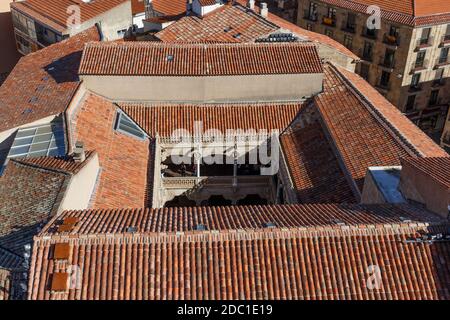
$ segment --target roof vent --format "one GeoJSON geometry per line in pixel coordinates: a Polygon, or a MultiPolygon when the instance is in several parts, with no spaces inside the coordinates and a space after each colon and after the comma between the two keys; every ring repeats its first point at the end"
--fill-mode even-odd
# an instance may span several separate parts
{"type": "Polygon", "coordinates": [[[224,32],[228,32],[232,30],[234,28],[231,26],[227,26],[229,27],[224,28],[224,32]]]}
{"type": "Polygon", "coordinates": [[[403,216],[399,217],[399,219],[403,222],[407,223],[411,223],[412,221],[412,220],[406,217],[401,217],[403,216]]]}
{"type": "Polygon", "coordinates": [[[197,224],[194,229],[197,231],[203,231],[207,230],[207,229],[206,225],[202,224],[197,224]]]}
{"type": "Polygon", "coordinates": [[[33,110],[29,108],[27,109],[26,109],[21,113],[23,114],[27,114],[32,113],[33,110]]]}
{"type": "Polygon", "coordinates": [[[276,228],[276,224],[272,222],[265,222],[263,225],[264,228],[276,228]]]}
{"type": "Polygon", "coordinates": [[[137,227],[133,226],[130,226],[126,228],[126,232],[129,233],[136,233],[137,231],[137,227]]]}
{"type": "Polygon", "coordinates": [[[344,226],[346,225],[345,222],[341,221],[343,220],[337,219],[331,219],[331,222],[335,224],[340,226],[344,226]]]}
{"type": "Polygon", "coordinates": [[[238,39],[241,37],[241,33],[237,33],[233,35],[233,38],[238,39]]]}
{"type": "Polygon", "coordinates": [[[173,61],[174,60],[174,56],[172,54],[168,54],[166,58],[167,61],[173,61]]]}
{"type": "Polygon", "coordinates": [[[77,141],[75,145],[75,149],[73,153],[73,158],[75,162],[84,162],[86,157],[85,153],[84,146],[83,142],[79,141],[77,141]]]}
{"type": "Polygon", "coordinates": [[[252,10],[256,9],[255,8],[255,0],[249,0],[247,3],[247,7],[252,10]]]}

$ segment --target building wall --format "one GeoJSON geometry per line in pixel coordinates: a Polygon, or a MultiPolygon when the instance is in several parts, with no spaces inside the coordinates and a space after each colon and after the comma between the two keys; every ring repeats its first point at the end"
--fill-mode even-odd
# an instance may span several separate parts
{"type": "Polygon", "coordinates": [[[17,51],[16,47],[12,22],[12,18],[9,5],[12,0],[0,0],[0,48],[1,46],[0,55],[0,85],[4,80],[6,76],[13,68],[20,58],[21,56],[17,51]]]}
{"type": "Polygon", "coordinates": [[[220,101],[260,101],[283,100],[297,100],[307,96],[312,96],[322,91],[323,74],[298,74],[294,75],[266,75],[248,76],[198,77],[122,76],[81,76],[86,88],[98,94],[113,100],[132,101],[166,101],[197,102],[220,101]]]}
{"type": "Polygon", "coordinates": [[[131,1],[128,1],[108,11],[101,15],[99,15],[92,19],[85,22],[77,29],[68,29],[68,35],[72,36],[89,28],[98,23],[101,25],[101,29],[105,38],[105,40],[112,41],[123,38],[123,34],[119,35],[117,32],[121,30],[129,30],[133,23],[133,18],[131,8],[131,1]]]}
{"type": "MultiPolygon", "coordinates": [[[[411,68],[417,57],[416,46],[417,41],[420,37],[423,28],[414,28],[382,19],[381,28],[377,33],[377,39],[372,39],[363,35],[363,28],[366,24],[367,16],[348,9],[336,7],[336,21],[335,26],[330,26],[323,23],[323,17],[327,15],[329,6],[319,0],[314,1],[304,0],[298,0],[298,9],[297,24],[302,27],[323,34],[332,33],[331,37],[341,43],[345,44],[344,37],[349,36],[354,37],[350,49],[359,56],[363,57],[364,42],[373,43],[373,52],[372,59],[365,59],[357,68],[357,72],[361,74],[362,64],[369,65],[368,82],[379,90],[385,97],[402,111],[408,114],[410,118],[427,133],[438,141],[443,128],[445,115],[450,98],[450,81],[446,81],[445,85],[436,87],[431,86],[436,75],[435,63],[440,54],[440,41],[446,30],[447,24],[437,25],[432,27],[431,37],[434,39],[433,46],[426,49],[427,53],[425,59],[429,61],[426,70],[421,71],[421,90],[417,91],[411,90],[410,86],[412,77],[411,68]],[[389,32],[391,25],[398,27],[400,44],[397,46],[386,45],[384,35],[389,32]],[[353,33],[342,30],[342,26],[346,21],[348,12],[356,13],[356,31],[353,33]],[[395,50],[395,60],[393,68],[386,68],[381,66],[385,53],[388,48],[395,50]],[[317,21],[312,21],[305,17],[311,2],[318,3],[318,12],[317,21]],[[440,101],[436,106],[429,106],[429,101],[432,90],[440,89],[439,95],[440,101]],[[406,104],[409,95],[417,94],[415,110],[406,110],[406,104]],[[381,86],[380,81],[383,69],[390,73],[390,83],[388,87],[381,86]],[[432,128],[428,123],[431,117],[437,116],[437,121],[433,122],[432,128]]],[[[444,77],[450,77],[450,65],[444,67],[444,77]]]]}

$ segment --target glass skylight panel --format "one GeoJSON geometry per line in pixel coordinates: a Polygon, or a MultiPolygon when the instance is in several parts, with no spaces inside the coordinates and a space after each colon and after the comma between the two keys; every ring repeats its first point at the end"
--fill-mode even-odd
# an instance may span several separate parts
{"type": "Polygon", "coordinates": [[[116,126],[116,130],[123,132],[141,139],[145,138],[145,132],[137,125],[127,116],[123,113],[119,111],[116,126]]]}
{"type": "Polygon", "coordinates": [[[64,155],[65,153],[64,131],[62,122],[58,122],[56,123],[48,124],[35,127],[32,128],[20,129],[17,133],[7,158],[29,157],[52,156],[64,155]]]}

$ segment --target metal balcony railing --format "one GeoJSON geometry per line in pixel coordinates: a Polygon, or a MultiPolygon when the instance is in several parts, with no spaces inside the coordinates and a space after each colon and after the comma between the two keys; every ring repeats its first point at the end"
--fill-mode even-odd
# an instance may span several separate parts
{"type": "Polygon", "coordinates": [[[416,61],[412,63],[411,68],[411,72],[414,73],[414,72],[423,70],[427,69],[429,65],[429,60],[427,59],[425,59],[421,61],[416,61]]]}
{"type": "Polygon", "coordinates": [[[341,29],[346,32],[353,33],[357,32],[356,31],[356,24],[354,23],[350,23],[347,21],[346,21],[342,23],[342,25],[341,29]]]}
{"type": "Polygon", "coordinates": [[[441,41],[441,45],[450,45],[450,35],[444,35],[443,37],[442,35],[441,41]]]}
{"type": "Polygon", "coordinates": [[[372,62],[373,62],[373,51],[371,52],[366,51],[368,50],[361,49],[359,54],[361,58],[367,61],[372,62]]]}
{"type": "Polygon", "coordinates": [[[372,29],[364,28],[362,34],[361,34],[363,37],[375,40],[378,38],[378,30],[372,29]]]}
{"type": "Polygon", "coordinates": [[[438,79],[436,79],[432,82],[432,86],[435,87],[445,86],[446,82],[446,79],[442,78],[438,79]]]}
{"type": "Polygon", "coordinates": [[[385,33],[383,37],[383,42],[388,45],[393,46],[399,46],[400,44],[400,36],[398,35],[390,35],[389,33],[385,33]]]}
{"type": "Polygon", "coordinates": [[[380,66],[390,69],[393,69],[395,66],[395,59],[392,58],[390,59],[385,56],[380,56],[379,63],[380,66]]]}
{"type": "Polygon", "coordinates": [[[437,59],[436,60],[435,65],[438,67],[450,64],[450,57],[448,56],[446,57],[440,57],[437,59]]]}
{"type": "Polygon", "coordinates": [[[318,12],[316,11],[305,10],[304,13],[304,19],[315,22],[318,20],[318,12]]]}
{"type": "Polygon", "coordinates": [[[337,26],[336,25],[336,19],[335,17],[331,17],[325,16],[323,17],[322,18],[322,24],[333,27],[337,26]]]}
{"type": "Polygon", "coordinates": [[[416,48],[419,49],[428,47],[433,46],[434,42],[434,37],[430,37],[426,39],[420,39],[416,41],[416,48]]]}

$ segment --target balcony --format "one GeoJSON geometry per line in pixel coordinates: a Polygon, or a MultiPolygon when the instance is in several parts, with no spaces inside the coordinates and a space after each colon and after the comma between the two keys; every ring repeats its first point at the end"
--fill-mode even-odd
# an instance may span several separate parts
{"type": "Polygon", "coordinates": [[[328,26],[332,27],[336,27],[336,18],[334,17],[330,17],[324,16],[322,19],[322,24],[328,26]]]}
{"type": "Polygon", "coordinates": [[[416,45],[416,51],[418,51],[426,49],[433,46],[434,42],[434,37],[430,37],[426,39],[421,39],[417,40],[416,45]]]}
{"type": "Polygon", "coordinates": [[[356,24],[352,23],[354,24],[348,22],[344,22],[342,25],[341,30],[349,33],[354,33],[352,34],[356,33],[356,24]]]}
{"type": "Polygon", "coordinates": [[[441,39],[440,46],[443,47],[450,46],[450,35],[445,35],[444,36],[443,35],[441,39]]]}
{"type": "Polygon", "coordinates": [[[359,56],[364,60],[369,62],[373,62],[373,52],[367,52],[366,50],[362,49],[361,48],[359,56]]]}
{"type": "Polygon", "coordinates": [[[304,13],[304,19],[307,20],[315,22],[319,21],[318,20],[318,15],[317,11],[310,12],[310,10],[305,10],[304,13]]]}
{"type": "Polygon", "coordinates": [[[374,29],[372,29],[364,28],[364,29],[361,35],[364,37],[372,40],[376,40],[378,37],[378,31],[374,29]]]}
{"type": "Polygon", "coordinates": [[[381,91],[384,92],[390,91],[391,87],[391,83],[389,82],[387,83],[379,82],[375,87],[381,91]]]}
{"type": "Polygon", "coordinates": [[[422,90],[423,88],[423,87],[422,83],[417,83],[419,84],[411,84],[409,88],[409,92],[417,92],[422,90]]]}
{"type": "Polygon", "coordinates": [[[444,78],[440,78],[442,79],[435,79],[432,83],[432,87],[440,87],[445,86],[446,82],[446,79],[444,78]]]}
{"type": "Polygon", "coordinates": [[[425,60],[418,62],[417,61],[413,63],[412,62],[411,68],[411,72],[409,73],[413,74],[413,73],[422,71],[428,69],[429,62],[428,59],[425,59],[425,60]]]}
{"type": "Polygon", "coordinates": [[[380,61],[379,64],[380,66],[391,71],[395,68],[395,59],[390,59],[385,56],[380,56],[379,61],[380,61]]]}
{"type": "Polygon", "coordinates": [[[394,47],[398,47],[400,44],[400,36],[398,35],[391,35],[387,33],[385,33],[383,37],[383,43],[384,43],[389,46],[394,47]]]}
{"type": "Polygon", "coordinates": [[[437,59],[436,58],[435,66],[436,70],[438,68],[444,67],[450,64],[450,60],[449,56],[445,57],[441,57],[437,59]]]}

